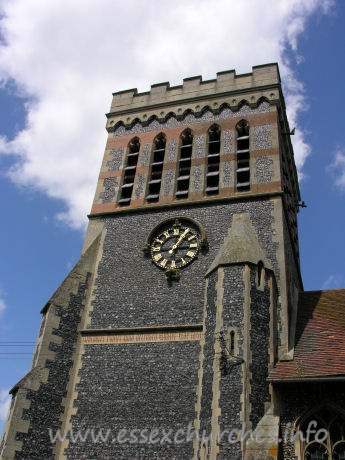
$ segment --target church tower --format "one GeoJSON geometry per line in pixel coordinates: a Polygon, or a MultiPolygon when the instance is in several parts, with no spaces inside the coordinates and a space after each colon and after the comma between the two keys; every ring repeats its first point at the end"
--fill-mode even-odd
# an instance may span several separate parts
{"type": "Polygon", "coordinates": [[[2,440],[2,459],[9,459],[249,459],[278,458],[278,440],[271,441],[273,433],[278,434],[279,424],[274,393],[268,379],[269,371],[278,360],[292,360],[298,296],[303,289],[300,275],[297,221],[300,197],[296,172],[277,63],[253,67],[252,73],[236,75],[235,71],[220,72],[214,80],[203,81],[199,76],[184,79],[181,86],[170,87],[169,83],[154,84],[149,92],[139,93],[134,89],[114,93],[106,126],[108,137],[81,258],[42,310],[42,320],[31,370],[11,391],[13,398],[2,440]],[[241,435],[243,429],[256,433],[261,430],[261,443],[241,435]]]}

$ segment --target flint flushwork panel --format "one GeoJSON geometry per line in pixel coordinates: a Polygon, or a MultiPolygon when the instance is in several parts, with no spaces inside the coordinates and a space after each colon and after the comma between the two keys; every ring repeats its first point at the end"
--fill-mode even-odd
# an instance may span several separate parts
{"type": "Polygon", "coordinates": [[[106,203],[112,202],[115,195],[115,189],[118,185],[118,180],[115,178],[107,178],[103,180],[104,191],[100,193],[99,197],[102,201],[103,204],[106,203]]]}
{"type": "Polygon", "coordinates": [[[149,148],[150,144],[149,143],[145,143],[142,149],[141,155],[140,166],[143,167],[148,166],[148,160],[149,148]]]}
{"type": "Polygon", "coordinates": [[[264,125],[262,126],[255,126],[254,129],[254,133],[253,146],[254,150],[260,150],[272,148],[272,135],[270,129],[270,125],[264,125]]]}
{"type": "Polygon", "coordinates": [[[173,173],[171,169],[170,169],[165,172],[164,185],[164,195],[167,196],[171,194],[172,193],[173,183],[173,173]]]}
{"type": "Polygon", "coordinates": [[[144,174],[140,173],[139,173],[136,179],[135,194],[136,199],[139,199],[140,195],[143,193],[144,189],[145,182],[145,178],[144,174]]]}
{"type": "Polygon", "coordinates": [[[254,173],[256,180],[257,178],[257,183],[267,183],[272,181],[273,173],[273,160],[266,156],[264,157],[257,157],[255,161],[255,173],[254,173]]]}
{"type": "Polygon", "coordinates": [[[233,134],[230,130],[226,130],[224,134],[224,154],[229,154],[232,152],[233,146],[233,134]]]}
{"type": "Polygon", "coordinates": [[[201,168],[200,166],[196,166],[194,169],[194,176],[193,183],[195,191],[199,191],[201,186],[201,179],[202,173],[201,168]]]}
{"type": "Polygon", "coordinates": [[[167,162],[170,163],[175,162],[176,160],[176,148],[177,144],[176,139],[171,139],[168,145],[168,151],[167,162]]]}
{"type": "Polygon", "coordinates": [[[199,158],[203,156],[203,152],[205,139],[205,136],[201,134],[199,134],[196,139],[196,158],[199,158]]]}
{"type": "Polygon", "coordinates": [[[123,158],[124,148],[122,147],[118,147],[120,148],[112,149],[111,148],[110,153],[113,157],[112,160],[111,160],[107,162],[108,171],[114,171],[119,170],[122,164],[123,158]]]}
{"type": "Polygon", "coordinates": [[[223,167],[223,186],[226,187],[230,187],[231,179],[231,172],[232,170],[230,161],[225,161],[223,167]]]}

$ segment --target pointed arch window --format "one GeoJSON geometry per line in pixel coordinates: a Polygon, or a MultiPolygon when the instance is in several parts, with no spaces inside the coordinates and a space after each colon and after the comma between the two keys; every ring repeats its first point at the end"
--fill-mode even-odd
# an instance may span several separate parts
{"type": "Polygon", "coordinates": [[[176,193],[176,198],[179,199],[188,198],[189,190],[190,177],[191,161],[193,145],[193,135],[191,129],[187,129],[181,134],[180,141],[180,146],[179,159],[177,180],[176,193]]]}
{"type": "Polygon", "coordinates": [[[237,159],[236,176],[236,185],[237,191],[246,191],[250,190],[250,150],[249,127],[249,123],[245,120],[241,120],[236,126],[237,135],[236,142],[236,155],[237,159]]]}
{"type": "Polygon", "coordinates": [[[207,195],[213,195],[219,193],[219,174],[220,152],[220,147],[221,131],[218,125],[212,125],[208,131],[207,161],[206,184],[206,191],[205,189],[207,195]]]}
{"type": "Polygon", "coordinates": [[[151,160],[151,170],[150,177],[148,185],[148,190],[146,200],[151,203],[158,201],[161,187],[162,174],[165,154],[166,144],[166,137],[162,132],[155,137],[153,144],[153,148],[151,160]]]}
{"type": "Polygon", "coordinates": [[[140,142],[138,137],[135,137],[129,142],[127,150],[126,165],[124,169],[120,194],[120,198],[118,202],[119,206],[128,206],[130,203],[132,195],[137,165],[140,147],[140,142]]]}
{"type": "Polygon", "coordinates": [[[302,449],[302,460],[345,460],[345,414],[339,412],[333,408],[323,408],[304,420],[300,426],[302,449]]]}

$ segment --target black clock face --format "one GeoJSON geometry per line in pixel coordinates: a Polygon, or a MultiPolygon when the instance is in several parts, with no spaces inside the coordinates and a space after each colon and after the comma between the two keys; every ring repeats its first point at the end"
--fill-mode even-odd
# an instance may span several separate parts
{"type": "Polygon", "coordinates": [[[199,251],[200,243],[200,235],[193,229],[184,224],[176,223],[162,230],[152,240],[150,248],[152,261],[160,268],[167,269],[181,268],[192,262],[195,258],[199,251]]]}

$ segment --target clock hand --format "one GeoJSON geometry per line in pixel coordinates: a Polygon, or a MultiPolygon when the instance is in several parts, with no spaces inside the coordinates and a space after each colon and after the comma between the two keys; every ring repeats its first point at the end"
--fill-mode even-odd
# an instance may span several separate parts
{"type": "Polygon", "coordinates": [[[178,246],[185,237],[189,231],[191,229],[187,228],[179,238],[175,244],[175,245],[172,246],[171,250],[169,250],[169,254],[171,254],[176,250],[178,246]]]}

